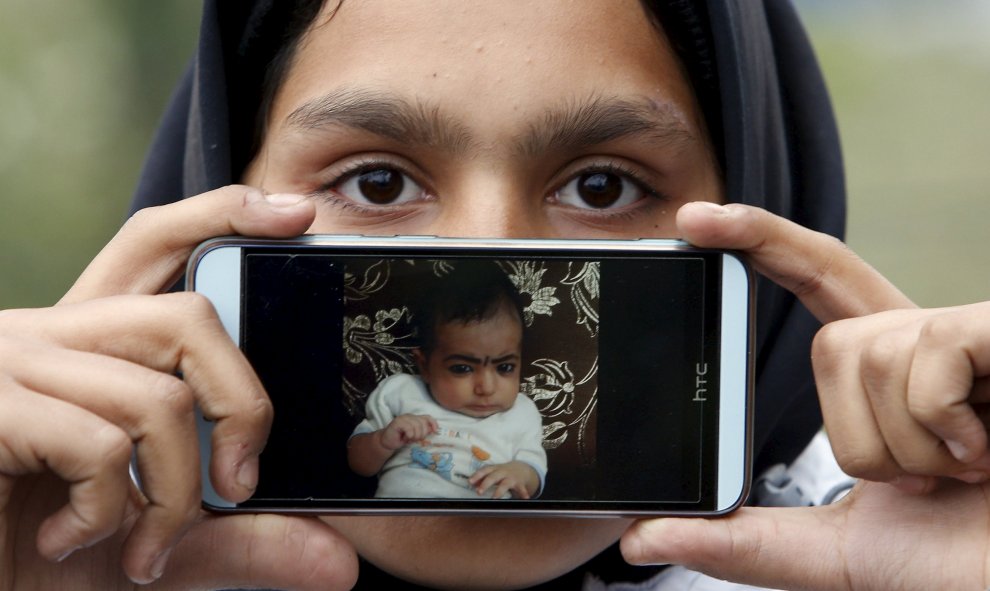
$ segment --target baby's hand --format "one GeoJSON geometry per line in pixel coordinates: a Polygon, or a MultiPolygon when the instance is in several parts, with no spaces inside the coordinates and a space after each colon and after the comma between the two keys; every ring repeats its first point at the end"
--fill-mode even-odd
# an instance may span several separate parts
{"type": "Polygon", "coordinates": [[[484,495],[487,490],[496,487],[490,498],[501,498],[507,493],[511,493],[513,497],[520,499],[530,499],[539,486],[539,477],[534,469],[528,464],[516,461],[503,464],[486,466],[478,470],[470,477],[468,482],[473,486],[479,495],[484,495]]]}
{"type": "Polygon", "coordinates": [[[429,435],[438,431],[439,427],[435,419],[428,415],[419,415],[405,414],[395,418],[381,431],[380,440],[383,447],[393,451],[411,443],[424,439],[429,435]]]}
{"type": "Polygon", "coordinates": [[[836,456],[843,468],[853,476],[890,482],[909,492],[927,492],[934,484],[934,476],[949,476],[968,482],[983,482],[990,478],[990,456],[984,419],[990,392],[990,303],[933,310],[899,310],[828,324],[814,340],[813,360],[825,421],[836,456]]]}

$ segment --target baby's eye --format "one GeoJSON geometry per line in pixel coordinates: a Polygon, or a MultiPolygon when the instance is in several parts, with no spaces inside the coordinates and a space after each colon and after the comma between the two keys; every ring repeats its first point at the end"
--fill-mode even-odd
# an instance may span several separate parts
{"type": "Polygon", "coordinates": [[[366,205],[396,205],[421,199],[426,195],[424,189],[406,174],[392,167],[381,165],[371,166],[344,175],[337,181],[327,187],[333,191],[359,204],[366,205]]]}
{"type": "Polygon", "coordinates": [[[513,363],[502,363],[497,366],[497,372],[503,375],[508,375],[512,374],[515,370],[516,365],[513,363]]]}
{"type": "Polygon", "coordinates": [[[457,364],[448,366],[448,371],[453,374],[458,375],[462,375],[470,373],[472,370],[471,366],[464,364],[457,364]]]}
{"type": "Polygon", "coordinates": [[[596,209],[620,208],[635,203],[653,192],[646,189],[639,183],[615,172],[607,171],[590,171],[581,174],[569,181],[554,193],[554,197],[558,203],[574,207],[596,209]]]}

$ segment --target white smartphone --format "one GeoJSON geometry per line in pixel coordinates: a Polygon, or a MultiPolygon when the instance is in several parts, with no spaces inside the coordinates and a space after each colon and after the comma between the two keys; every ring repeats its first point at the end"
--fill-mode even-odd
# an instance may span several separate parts
{"type": "Polygon", "coordinates": [[[220,238],[201,244],[189,261],[186,287],[210,298],[231,338],[239,345],[260,378],[274,406],[274,423],[260,462],[260,482],[252,499],[232,504],[215,493],[208,476],[211,422],[200,420],[204,505],[211,510],[334,513],[460,513],[514,515],[718,515],[734,510],[747,498],[751,475],[753,284],[751,270],[735,253],[694,248],[672,240],[531,240],[340,236],[323,235],[287,240],[220,238]],[[481,262],[497,268],[514,287],[522,336],[518,355],[510,361],[471,352],[472,340],[442,362],[444,371],[479,374],[490,365],[501,379],[510,374],[513,400],[488,414],[451,406],[434,370],[423,370],[437,344],[426,348],[421,308],[453,275],[481,262]],[[407,411],[434,417],[428,433],[389,452],[381,471],[361,476],[348,460],[353,438],[376,430],[407,411]],[[480,488],[477,474],[511,464],[536,486],[493,492],[497,487],[480,488]],[[414,384],[409,392],[385,385],[398,382],[414,384]],[[520,419],[524,410],[538,419],[520,419]]]}

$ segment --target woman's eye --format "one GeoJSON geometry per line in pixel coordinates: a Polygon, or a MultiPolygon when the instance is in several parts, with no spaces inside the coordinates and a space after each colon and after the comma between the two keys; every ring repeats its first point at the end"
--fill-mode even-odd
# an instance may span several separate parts
{"type": "Polygon", "coordinates": [[[345,175],[343,179],[333,184],[330,188],[336,192],[358,203],[376,205],[396,205],[422,198],[425,192],[416,182],[400,171],[390,167],[380,166],[345,175]]]}
{"type": "Polygon", "coordinates": [[[555,195],[556,199],[559,203],[575,207],[597,209],[617,208],[633,204],[650,193],[637,183],[613,172],[603,171],[593,171],[584,173],[574,178],[558,190],[555,195]]]}

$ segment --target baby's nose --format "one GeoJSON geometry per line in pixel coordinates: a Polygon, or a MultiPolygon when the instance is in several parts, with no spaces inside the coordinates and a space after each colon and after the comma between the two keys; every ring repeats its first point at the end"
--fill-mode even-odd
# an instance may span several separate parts
{"type": "Polygon", "coordinates": [[[484,369],[481,371],[477,372],[475,383],[475,394],[483,396],[489,396],[494,393],[494,384],[495,386],[494,372],[489,369],[484,369]]]}

